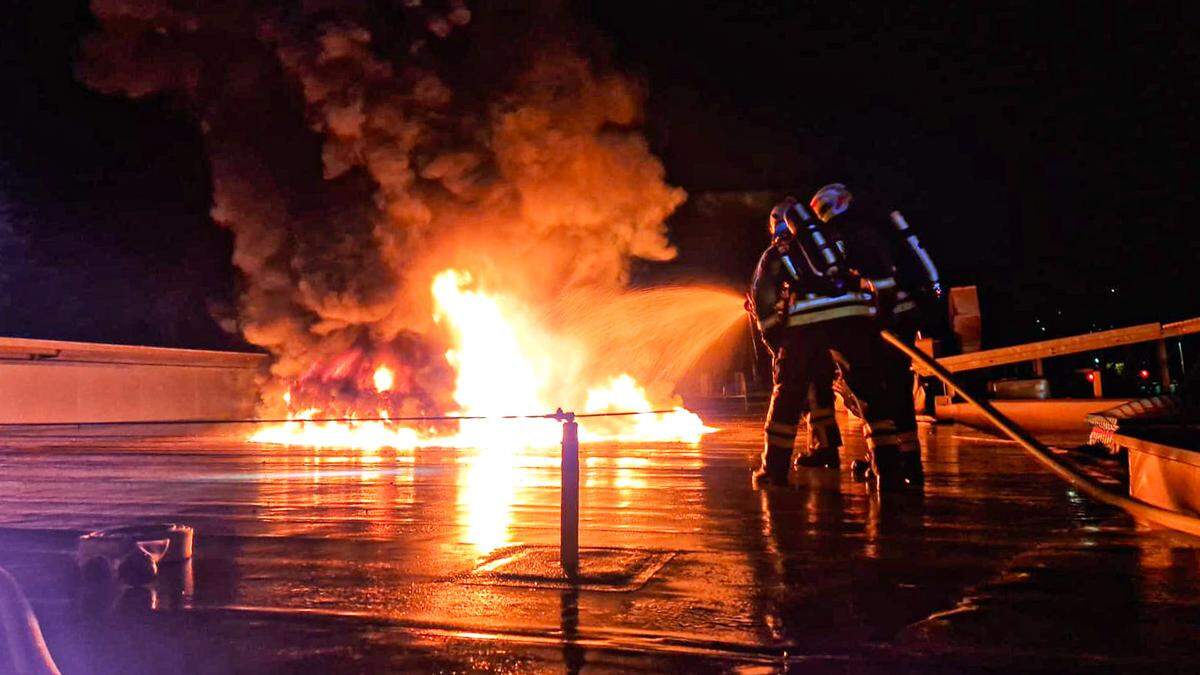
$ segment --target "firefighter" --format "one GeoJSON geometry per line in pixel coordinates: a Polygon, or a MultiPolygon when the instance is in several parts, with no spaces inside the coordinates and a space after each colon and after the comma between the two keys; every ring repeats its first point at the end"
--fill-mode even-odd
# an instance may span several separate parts
{"type": "MultiPolygon", "coordinates": [[[[773,241],[759,260],[747,304],[773,357],[773,389],[764,429],[765,441],[761,464],[752,476],[756,486],[787,483],[793,448],[802,416],[807,412],[818,449],[801,458],[800,466],[838,466],[832,385],[836,359],[847,365],[845,375],[858,396],[869,402],[882,396],[879,373],[873,360],[877,335],[874,322],[876,310],[873,294],[863,288],[863,281],[829,233],[795,199],[789,198],[772,209],[768,226],[773,241]]],[[[867,407],[868,443],[877,448],[875,478],[881,485],[895,483],[898,474],[893,424],[874,413],[878,408],[867,407]]]]}
{"type": "MultiPolygon", "coordinates": [[[[856,252],[856,261],[874,289],[878,304],[877,327],[891,331],[910,344],[915,341],[923,326],[929,326],[924,316],[935,316],[934,306],[941,300],[942,292],[939,274],[932,260],[899,212],[893,211],[888,217],[888,224],[882,231],[857,213],[846,214],[853,197],[843,184],[835,183],[820,188],[810,201],[810,205],[822,222],[836,226],[835,232],[843,248],[849,247],[856,252]]],[[[901,470],[906,482],[919,484],[924,478],[913,396],[914,380],[909,359],[880,339],[877,343],[877,361],[883,374],[883,399],[887,408],[886,416],[894,422],[901,470]]],[[[863,473],[869,466],[869,462],[855,462],[856,473],[863,473]]]]}

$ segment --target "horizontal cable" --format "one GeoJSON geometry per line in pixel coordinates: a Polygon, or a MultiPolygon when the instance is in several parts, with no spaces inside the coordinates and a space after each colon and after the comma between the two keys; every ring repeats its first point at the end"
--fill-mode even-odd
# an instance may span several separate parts
{"type": "Polygon", "coordinates": [[[69,427],[128,426],[138,425],[239,424],[327,423],[398,422],[485,420],[549,419],[563,421],[584,418],[612,417],[675,413],[675,409],[667,410],[610,412],[602,413],[574,413],[558,411],[554,413],[536,414],[485,416],[481,415],[463,416],[364,417],[281,418],[203,419],[141,420],[113,421],[61,422],[38,422],[32,423],[10,422],[0,423],[0,428],[9,427],[45,427],[49,428],[69,427]]]}

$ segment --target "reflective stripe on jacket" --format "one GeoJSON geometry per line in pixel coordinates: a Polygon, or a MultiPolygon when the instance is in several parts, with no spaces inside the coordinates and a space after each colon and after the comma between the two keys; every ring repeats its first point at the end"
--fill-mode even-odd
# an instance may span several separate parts
{"type": "Polygon", "coordinates": [[[918,306],[916,302],[907,291],[899,286],[894,276],[880,279],[872,279],[871,284],[875,289],[879,297],[881,305],[886,313],[889,308],[892,315],[897,316],[910,311],[916,310],[918,306]]]}
{"type": "Polygon", "coordinates": [[[836,296],[817,296],[812,294],[791,304],[788,309],[787,326],[809,325],[820,322],[857,316],[872,317],[877,313],[870,293],[851,292],[836,296]]]}

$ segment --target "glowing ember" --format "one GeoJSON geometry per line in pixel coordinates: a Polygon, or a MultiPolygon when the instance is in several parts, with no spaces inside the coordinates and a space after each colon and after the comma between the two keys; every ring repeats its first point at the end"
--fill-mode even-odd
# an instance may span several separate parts
{"type": "Polygon", "coordinates": [[[394,375],[393,371],[385,366],[379,366],[375,371],[373,377],[374,384],[376,392],[383,393],[389,391],[394,387],[394,375]]]}
{"type": "MultiPolygon", "coordinates": [[[[500,416],[543,414],[561,406],[584,414],[655,411],[655,402],[632,376],[620,372],[591,386],[578,382],[589,354],[579,340],[560,337],[548,332],[533,313],[507,296],[490,294],[472,287],[472,277],[466,272],[446,270],[435,276],[431,289],[435,304],[435,320],[448,328],[454,346],[445,355],[456,371],[454,398],[460,408],[450,415],[487,418],[461,421],[455,433],[439,433],[388,420],[388,410],[364,410],[348,417],[371,418],[363,421],[307,422],[303,420],[332,416],[316,408],[292,409],[291,391],[283,396],[291,422],[264,427],[249,439],[254,442],[325,447],[343,447],[363,449],[431,447],[478,447],[497,448],[548,447],[561,442],[561,424],[552,419],[494,419],[500,416]]],[[[668,402],[665,413],[580,419],[581,441],[696,442],[711,429],[695,414],[668,402]]],[[[373,372],[374,391],[382,394],[396,387],[393,369],[380,364],[373,372]]]]}

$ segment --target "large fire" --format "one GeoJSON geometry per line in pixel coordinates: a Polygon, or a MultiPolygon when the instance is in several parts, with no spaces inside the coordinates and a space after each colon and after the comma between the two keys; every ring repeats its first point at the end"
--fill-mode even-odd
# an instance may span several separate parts
{"type": "MultiPolygon", "coordinates": [[[[405,449],[420,447],[549,447],[561,441],[561,424],[553,419],[521,416],[544,415],[560,407],[584,414],[637,412],[645,414],[580,419],[580,439],[584,442],[611,441],[678,442],[695,443],[711,429],[696,414],[678,406],[677,401],[654,400],[632,375],[622,372],[601,373],[597,380],[585,376],[584,365],[595,360],[582,340],[553,335],[532,311],[512,298],[474,288],[470,273],[447,269],[434,277],[431,289],[435,307],[435,320],[447,328],[454,344],[445,356],[456,371],[454,399],[459,408],[449,416],[475,418],[459,420],[454,431],[441,431],[427,424],[398,420],[388,408],[334,411],[308,406],[288,392],[282,397],[290,421],[266,426],[249,437],[253,442],[322,447],[335,447],[374,450],[387,447],[405,449]],[[361,421],[307,421],[331,417],[361,418],[361,421]],[[666,407],[668,412],[651,412],[666,407]]],[[[396,371],[386,363],[373,364],[371,383],[380,396],[396,388],[396,371]]],[[[351,368],[351,356],[329,366],[334,369],[351,368]]]]}

